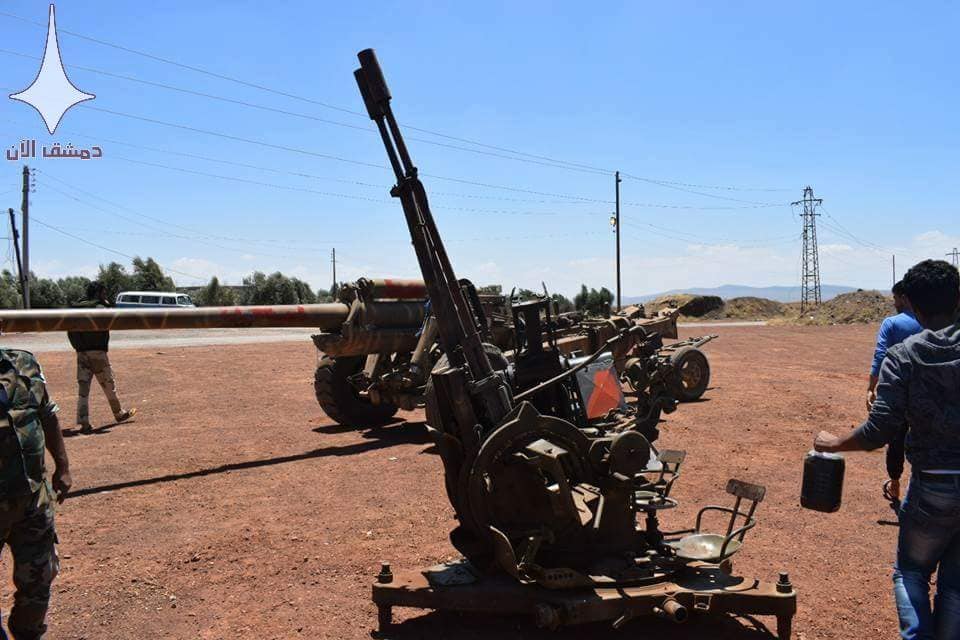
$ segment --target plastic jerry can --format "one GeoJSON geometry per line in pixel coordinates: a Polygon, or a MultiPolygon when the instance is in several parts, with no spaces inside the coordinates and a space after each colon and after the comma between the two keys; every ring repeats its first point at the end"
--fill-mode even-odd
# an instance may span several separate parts
{"type": "Polygon", "coordinates": [[[801,506],[808,509],[830,513],[838,511],[841,505],[845,466],[845,462],[842,455],[831,453],[817,452],[812,450],[805,455],[804,463],[801,496],[801,506]]]}

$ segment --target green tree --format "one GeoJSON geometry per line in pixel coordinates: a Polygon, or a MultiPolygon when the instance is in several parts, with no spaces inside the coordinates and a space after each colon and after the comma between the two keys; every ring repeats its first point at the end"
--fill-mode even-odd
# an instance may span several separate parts
{"type": "Polygon", "coordinates": [[[313,304],[317,302],[317,296],[309,285],[305,282],[297,278],[292,278],[291,280],[296,290],[299,304],[313,304]]]}
{"type": "Polygon", "coordinates": [[[207,286],[193,296],[192,298],[197,306],[235,306],[238,302],[238,295],[231,289],[226,288],[221,285],[217,277],[212,277],[207,286]]]}
{"type": "Polygon", "coordinates": [[[613,294],[603,286],[599,291],[591,288],[588,295],[586,309],[591,315],[602,316],[606,316],[610,314],[611,307],[613,300],[613,294]]]}
{"type": "Polygon", "coordinates": [[[477,289],[479,295],[502,295],[502,285],[496,284],[491,284],[482,286],[477,289]]]}
{"type": "Polygon", "coordinates": [[[115,300],[118,293],[127,290],[136,290],[137,288],[135,280],[133,276],[127,272],[124,266],[116,262],[112,262],[105,266],[100,264],[97,280],[104,284],[107,290],[107,295],[110,300],[115,300]]]}
{"type": "Polygon", "coordinates": [[[559,313],[563,313],[575,310],[574,303],[568,298],[559,293],[554,293],[549,297],[555,302],[555,306],[559,313]]]}
{"type": "Polygon", "coordinates": [[[20,287],[16,277],[8,270],[4,269],[0,275],[0,308],[9,309],[16,309],[22,307],[22,301],[20,291],[20,287]]]}
{"type": "Polygon", "coordinates": [[[165,275],[161,267],[154,259],[149,257],[145,260],[138,257],[133,257],[133,276],[135,289],[146,291],[175,291],[175,283],[169,276],[165,275]]]}
{"type": "Polygon", "coordinates": [[[62,291],[56,282],[50,279],[44,278],[37,278],[35,274],[31,272],[30,277],[30,299],[31,307],[40,309],[45,308],[59,308],[64,307],[66,303],[66,299],[62,291]]]}
{"type": "Polygon", "coordinates": [[[585,284],[582,284],[580,291],[574,298],[574,305],[576,310],[580,310],[582,311],[587,309],[587,305],[589,301],[589,293],[588,289],[585,284]]]}
{"type": "Polygon", "coordinates": [[[316,297],[308,285],[298,279],[285,276],[281,272],[276,272],[268,276],[261,272],[255,272],[243,279],[243,284],[247,286],[243,294],[243,304],[256,305],[300,304],[316,301],[316,297]]]}
{"type": "Polygon", "coordinates": [[[69,307],[74,305],[85,298],[87,287],[91,281],[87,278],[82,276],[68,276],[58,280],[57,283],[63,294],[65,299],[65,305],[69,307]]]}
{"type": "Polygon", "coordinates": [[[520,289],[516,291],[514,295],[519,300],[533,300],[539,297],[540,294],[532,290],[524,288],[520,288],[520,289]]]}

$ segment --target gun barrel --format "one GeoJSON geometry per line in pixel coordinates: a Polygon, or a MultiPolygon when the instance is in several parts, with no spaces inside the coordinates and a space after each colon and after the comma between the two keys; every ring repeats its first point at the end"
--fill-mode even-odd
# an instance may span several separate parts
{"type": "Polygon", "coordinates": [[[75,331],[102,331],[156,329],[282,327],[312,327],[327,331],[335,330],[342,326],[349,314],[350,306],[342,303],[325,303],[325,304],[147,309],[133,308],[14,310],[0,312],[0,333],[75,331]]]}

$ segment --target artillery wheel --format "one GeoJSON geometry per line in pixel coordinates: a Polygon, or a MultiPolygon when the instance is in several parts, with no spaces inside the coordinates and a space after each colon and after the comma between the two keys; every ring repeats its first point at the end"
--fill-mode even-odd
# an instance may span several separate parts
{"type": "MultiPolygon", "coordinates": [[[[590,440],[579,428],[560,418],[541,414],[528,402],[521,402],[483,442],[477,454],[461,472],[458,488],[461,524],[474,536],[470,547],[458,548],[464,554],[474,553],[467,558],[483,568],[492,549],[491,526],[504,534],[511,544],[527,535],[532,510],[540,509],[540,516],[550,510],[551,492],[545,485],[545,478],[540,472],[515,463],[512,457],[534,441],[544,439],[568,452],[562,470],[565,476],[562,480],[571,485],[584,481],[594,482],[589,459],[590,440]]],[[[569,521],[543,521],[544,526],[557,532],[557,527],[570,527],[569,521]]]]}
{"type": "Polygon", "coordinates": [[[682,402],[691,402],[700,398],[708,387],[710,378],[710,368],[708,360],[705,354],[695,347],[687,346],[679,349],[670,355],[670,362],[674,368],[676,377],[671,386],[671,391],[676,399],[682,402]]]}
{"type": "Polygon", "coordinates": [[[388,422],[398,410],[397,406],[387,403],[375,405],[366,397],[360,394],[349,382],[349,377],[362,371],[365,360],[364,356],[342,357],[322,356],[315,372],[314,388],[317,400],[324,412],[332,419],[341,425],[361,428],[379,426],[388,422]]]}

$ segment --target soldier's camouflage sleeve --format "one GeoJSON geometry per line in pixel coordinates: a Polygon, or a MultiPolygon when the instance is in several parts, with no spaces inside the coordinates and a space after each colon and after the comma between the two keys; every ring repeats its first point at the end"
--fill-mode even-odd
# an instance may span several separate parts
{"type": "Polygon", "coordinates": [[[46,380],[41,366],[38,360],[32,354],[28,354],[30,358],[30,366],[24,370],[32,372],[31,378],[38,379],[43,386],[43,392],[39,402],[38,416],[43,424],[59,411],[59,406],[50,399],[46,384],[46,380]]]}

